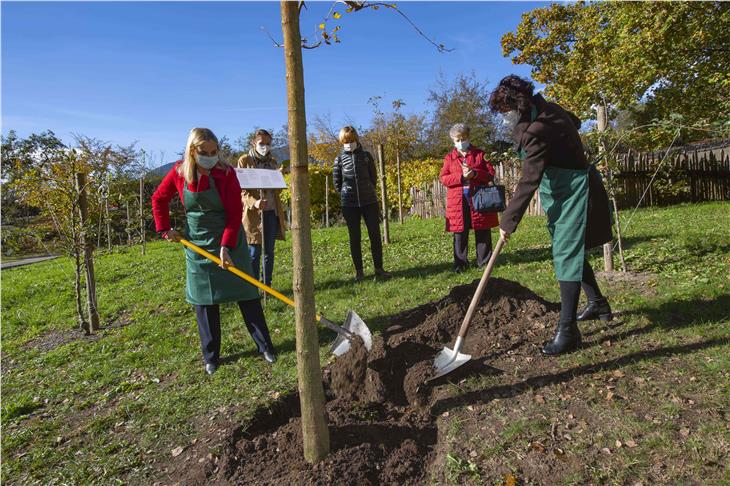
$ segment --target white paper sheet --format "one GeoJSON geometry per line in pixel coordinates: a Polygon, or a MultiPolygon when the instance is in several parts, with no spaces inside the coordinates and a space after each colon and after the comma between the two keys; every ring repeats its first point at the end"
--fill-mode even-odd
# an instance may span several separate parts
{"type": "Polygon", "coordinates": [[[240,168],[235,168],[240,185],[242,189],[286,189],[287,186],[282,173],[278,170],[262,169],[240,168]]]}

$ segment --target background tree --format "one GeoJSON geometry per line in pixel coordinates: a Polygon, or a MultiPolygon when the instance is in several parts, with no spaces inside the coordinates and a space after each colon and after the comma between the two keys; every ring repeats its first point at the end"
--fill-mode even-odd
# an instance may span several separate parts
{"type": "Polygon", "coordinates": [[[437,156],[441,156],[453,148],[453,142],[448,134],[450,127],[457,123],[465,123],[471,127],[471,144],[486,150],[494,140],[495,128],[494,118],[488,106],[488,100],[491,93],[486,80],[480,81],[473,73],[468,75],[458,74],[452,82],[448,82],[443,76],[440,77],[435,88],[430,91],[428,101],[433,105],[433,114],[428,132],[429,146],[430,152],[437,156]]]}

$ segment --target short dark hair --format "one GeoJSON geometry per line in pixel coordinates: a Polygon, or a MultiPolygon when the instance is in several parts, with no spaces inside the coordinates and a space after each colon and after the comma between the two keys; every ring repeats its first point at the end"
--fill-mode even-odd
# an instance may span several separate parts
{"type": "Polygon", "coordinates": [[[268,137],[269,141],[273,141],[273,138],[270,132],[264,129],[257,129],[254,134],[253,138],[251,140],[252,144],[255,145],[257,140],[261,138],[268,137]]]}
{"type": "Polygon", "coordinates": [[[514,110],[524,113],[529,109],[534,91],[534,86],[531,82],[516,75],[508,75],[502,79],[497,87],[492,93],[489,100],[489,105],[492,111],[502,113],[514,110]]]}

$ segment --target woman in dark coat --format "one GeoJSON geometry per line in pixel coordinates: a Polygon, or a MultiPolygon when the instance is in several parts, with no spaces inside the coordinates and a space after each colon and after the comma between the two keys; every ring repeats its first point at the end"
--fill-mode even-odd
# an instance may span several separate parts
{"type": "Polygon", "coordinates": [[[489,100],[491,109],[502,114],[506,123],[512,130],[512,138],[522,159],[522,173],[514,194],[501,218],[500,231],[505,240],[515,231],[535,192],[539,187],[541,200],[548,219],[548,228],[551,234],[554,269],[560,285],[561,297],[560,319],[554,339],[543,347],[542,354],[555,355],[575,350],[580,345],[581,337],[576,322],[598,318],[608,322],[612,317],[610,306],[598,287],[594,273],[586,258],[586,250],[611,241],[611,220],[608,198],[599,173],[587,160],[579,134],[580,120],[574,115],[554,103],[547,102],[540,94],[533,94],[534,88],[531,83],[514,75],[503,78],[489,100]],[[576,314],[581,285],[588,298],[588,305],[581,313],[576,314]]]}
{"type": "Polygon", "coordinates": [[[470,229],[474,229],[477,259],[476,263],[480,267],[486,264],[492,253],[491,228],[498,226],[498,213],[481,213],[474,210],[470,197],[478,186],[492,185],[496,169],[485,158],[485,152],[469,143],[470,128],[462,122],[451,127],[449,134],[454,143],[454,149],[446,154],[440,174],[440,181],[447,187],[446,232],[453,232],[453,270],[458,273],[468,267],[468,237],[470,229]]]}
{"type": "Polygon", "coordinates": [[[348,230],[351,254],[356,273],[355,280],[360,282],[364,277],[361,244],[361,219],[364,220],[368,233],[376,277],[386,279],[392,276],[383,269],[383,259],[380,229],[380,212],[377,198],[376,187],[377,176],[374,161],[370,153],[364,150],[361,145],[356,130],[351,126],[344,126],[339,133],[339,141],[343,146],[343,150],[336,158],[333,165],[333,180],[336,191],[340,194],[342,211],[348,230]]]}

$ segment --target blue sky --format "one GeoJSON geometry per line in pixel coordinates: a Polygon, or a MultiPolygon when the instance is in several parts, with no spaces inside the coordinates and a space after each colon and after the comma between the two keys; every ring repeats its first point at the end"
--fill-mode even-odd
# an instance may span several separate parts
{"type": "MultiPolygon", "coordinates": [[[[170,162],[182,148],[190,127],[205,126],[233,140],[259,126],[278,129],[287,121],[283,54],[260,28],[264,27],[277,39],[281,38],[279,2],[2,2],[2,133],[14,129],[22,136],[49,129],[68,142],[74,132],[122,145],[135,141],[154,156],[170,162]]],[[[501,54],[500,36],[518,25],[522,13],[547,3],[521,2],[400,2],[399,6],[426,34],[455,51],[441,54],[423,39],[395,12],[384,10],[345,14],[340,21],[342,44],[304,51],[305,86],[308,118],[328,114],[335,125],[351,122],[367,126],[373,111],[367,100],[374,95],[383,96],[386,106],[397,97],[406,101],[405,113],[428,110],[426,99],[441,73],[449,80],[459,73],[473,73],[492,85],[509,72],[529,77],[530,66],[515,66],[501,54]]],[[[332,3],[310,2],[301,19],[303,37],[312,34],[332,3]]]]}

